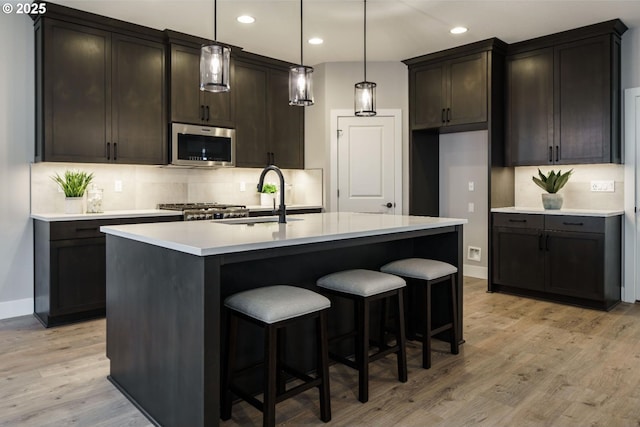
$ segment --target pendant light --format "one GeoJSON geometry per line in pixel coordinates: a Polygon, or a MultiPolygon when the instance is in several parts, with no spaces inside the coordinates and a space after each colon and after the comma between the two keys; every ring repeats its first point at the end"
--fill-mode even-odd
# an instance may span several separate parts
{"type": "Polygon", "coordinates": [[[300,0],[300,65],[294,65],[289,68],[289,105],[296,106],[309,106],[314,104],[312,79],[313,67],[303,66],[303,0],[300,0]]]}
{"type": "Polygon", "coordinates": [[[200,65],[200,90],[212,92],[230,92],[229,80],[230,58],[230,48],[217,42],[217,0],[214,0],[214,42],[201,46],[200,65]]]}
{"type": "Polygon", "coordinates": [[[376,87],[376,83],[367,81],[366,72],[366,7],[367,1],[364,0],[364,81],[355,84],[354,103],[355,116],[376,116],[376,102],[375,97],[376,87]]]}

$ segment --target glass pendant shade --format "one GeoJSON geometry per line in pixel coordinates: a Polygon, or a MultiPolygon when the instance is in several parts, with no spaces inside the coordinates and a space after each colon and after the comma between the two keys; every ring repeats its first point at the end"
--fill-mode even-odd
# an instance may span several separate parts
{"type": "Polygon", "coordinates": [[[216,43],[212,43],[207,45],[203,45],[201,49],[200,62],[200,90],[212,92],[226,92],[230,91],[229,77],[230,69],[230,49],[226,46],[216,43]]]}
{"type": "Polygon", "coordinates": [[[289,105],[296,106],[309,106],[314,104],[313,87],[312,78],[313,68],[301,65],[296,65],[289,68],[289,105]]]}
{"type": "Polygon", "coordinates": [[[376,105],[375,101],[376,83],[364,81],[355,84],[354,104],[355,116],[376,116],[376,105]]]}

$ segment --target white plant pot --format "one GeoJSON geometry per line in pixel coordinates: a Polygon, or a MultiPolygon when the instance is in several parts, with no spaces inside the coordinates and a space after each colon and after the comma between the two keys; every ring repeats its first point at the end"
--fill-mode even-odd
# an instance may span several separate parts
{"type": "Polygon", "coordinates": [[[552,194],[546,193],[541,194],[544,209],[549,210],[557,210],[561,209],[563,202],[563,198],[561,194],[555,193],[552,194]]]}
{"type": "Polygon", "coordinates": [[[263,206],[273,207],[274,201],[276,198],[277,193],[260,193],[260,205],[263,206]]]}
{"type": "Polygon", "coordinates": [[[84,214],[84,197],[65,197],[65,214],[84,214]]]}

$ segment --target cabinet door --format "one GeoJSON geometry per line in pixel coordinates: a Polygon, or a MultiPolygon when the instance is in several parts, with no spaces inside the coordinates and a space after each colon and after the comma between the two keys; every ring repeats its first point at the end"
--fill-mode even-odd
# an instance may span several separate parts
{"type": "Polygon", "coordinates": [[[236,109],[236,165],[240,167],[263,167],[269,163],[269,155],[267,125],[267,93],[268,69],[237,61],[235,65],[235,86],[232,91],[234,93],[236,109]]]}
{"type": "Polygon", "coordinates": [[[446,108],[444,96],[445,92],[444,83],[444,63],[439,63],[428,66],[419,68],[414,71],[412,84],[413,88],[410,95],[413,99],[410,101],[413,106],[412,112],[413,121],[412,125],[416,128],[437,128],[443,125],[446,119],[446,108]]]}
{"type": "Polygon", "coordinates": [[[105,294],[106,271],[105,262],[105,237],[97,238],[51,241],[51,253],[50,316],[56,316],[104,308],[106,299],[105,294]]]}
{"type": "Polygon", "coordinates": [[[106,149],[106,142],[111,140],[111,36],[108,32],[54,20],[45,20],[42,77],[45,82],[43,86],[44,103],[43,114],[44,147],[42,153],[42,161],[95,162],[107,162],[106,149]]]}
{"type": "Polygon", "coordinates": [[[453,125],[487,122],[487,52],[478,53],[449,61],[446,85],[447,104],[443,106],[447,107],[446,116],[446,126],[453,125]]]}
{"type": "Polygon", "coordinates": [[[288,71],[270,69],[269,93],[270,135],[272,158],[273,163],[282,168],[304,168],[304,108],[288,105],[288,71]]]}
{"type": "Polygon", "coordinates": [[[493,283],[503,285],[526,289],[544,291],[544,253],[542,249],[543,234],[541,229],[493,227],[493,246],[492,257],[493,267],[492,271],[493,283]]]}
{"type": "Polygon", "coordinates": [[[512,56],[507,59],[506,141],[511,165],[517,166],[528,165],[541,165],[553,162],[553,127],[553,48],[547,48],[512,56]]]}
{"type": "Polygon", "coordinates": [[[199,66],[200,53],[198,49],[191,48],[178,45],[171,46],[171,74],[170,78],[171,96],[171,121],[180,123],[201,124],[205,117],[204,106],[200,101],[199,78],[200,80],[199,66]]]}
{"type": "Polygon", "coordinates": [[[611,161],[611,49],[609,36],[603,36],[557,46],[555,50],[556,86],[555,99],[555,141],[558,151],[554,159],[558,163],[598,163],[611,161]]]}
{"type": "Polygon", "coordinates": [[[163,44],[113,34],[112,67],[113,90],[112,99],[112,129],[113,139],[111,143],[110,155],[112,160],[120,163],[167,164],[167,141],[165,81],[165,49],[163,44]]]}
{"type": "Polygon", "coordinates": [[[604,239],[604,234],[596,233],[587,233],[546,231],[546,267],[547,273],[546,288],[547,292],[589,299],[600,300],[604,297],[603,293],[604,239]]]}

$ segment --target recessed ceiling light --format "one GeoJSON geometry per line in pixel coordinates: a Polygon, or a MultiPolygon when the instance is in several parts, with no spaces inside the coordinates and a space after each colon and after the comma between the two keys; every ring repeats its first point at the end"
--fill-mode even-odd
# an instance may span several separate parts
{"type": "Polygon", "coordinates": [[[450,33],[455,34],[461,34],[467,32],[468,30],[466,27],[458,26],[456,27],[455,27],[450,30],[450,33]]]}
{"type": "Polygon", "coordinates": [[[318,45],[323,43],[323,39],[321,38],[315,37],[308,40],[308,42],[309,44],[318,45]]]}
{"type": "Polygon", "coordinates": [[[246,15],[242,15],[242,16],[237,17],[237,21],[241,23],[248,24],[255,22],[255,18],[251,17],[253,16],[246,15]]]}

